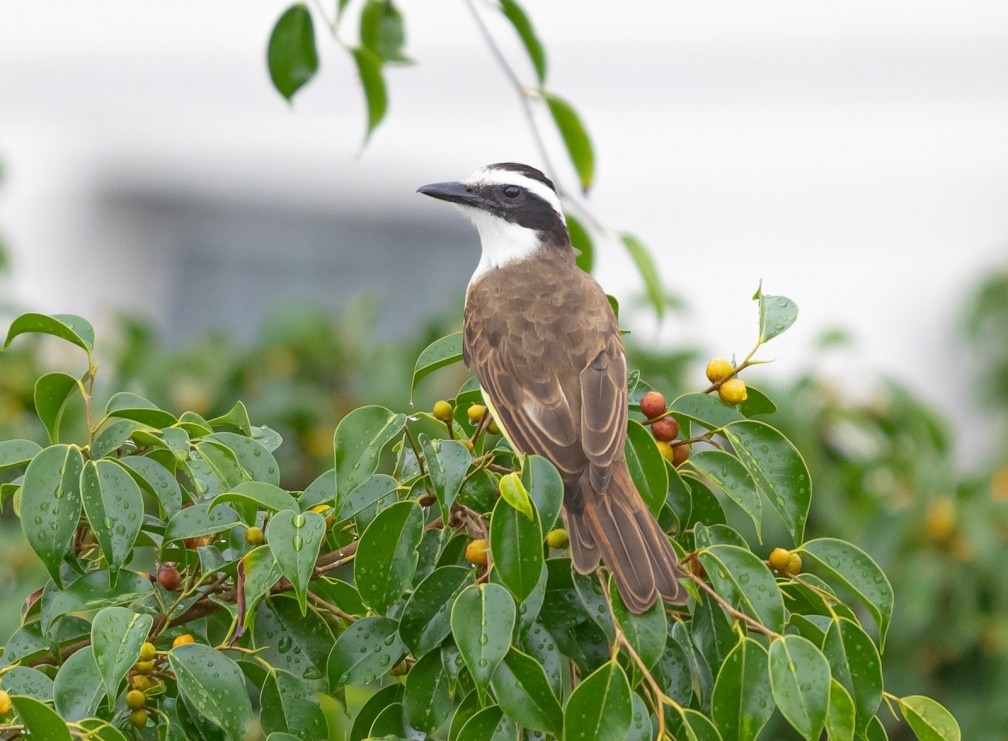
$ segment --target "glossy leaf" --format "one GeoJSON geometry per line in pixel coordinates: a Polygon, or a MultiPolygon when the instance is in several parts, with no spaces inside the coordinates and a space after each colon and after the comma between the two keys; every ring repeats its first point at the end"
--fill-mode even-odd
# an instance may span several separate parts
{"type": "Polygon", "coordinates": [[[647,295],[659,321],[663,319],[666,307],[666,300],[657,266],[649,250],[635,235],[628,233],[622,233],[620,237],[644,282],[647,295]]]}
{"type": "MultiPolygon", "coordinates": [[[[216,431],[223,427],[229,427],[233,428],[240,434],[244,436],[250,436],[253,432],[247,409],[242,401],[237,401],[229,411],[222,415],[207,421],[216,431]]],[[[271,450],[275,448],[266,447],[271,450]]]]}
{"type": "Polygon", "coordinates": [[[0,441],[0,471],[16,468],[27,465],[43,448],[31,440],[15,439],[11,440],[0,441]]]}
{"type": "Polygon", "coordinates": [[[326,718],[319,702],[312,693],[310,688],[303,680],[284,670],[278,670],[268,674],[261,691],[260,699],[261,711],[259,716],[263,732],[270,734],[269,738],[273,739],[280,734],[288,734],[291,738],[303,741],[313,741],[326,738],[328,734],[326,718]]]}
{"type": "Polygon", "coordinates": [[[594,264],[594,245],[590,235],[581,222],[569,213],[565,213],[568,230],[572,245],[579,253],[576,258],[576,262],[579,268],[590,274],[594,264]]]}
{"type": "Polygon", "coordinates": [[[47,630],[54,620],[69,613],[97,610],[105,607],[129,603],[148,595],[154,590],[148,577],[128,571],[121,574],[116,582],[110,584],[110,575],[107,569],[87,573],[61,590],[51,589],[49,584],[42,595],[42,621],[43,629],[47,630]]]}
{"type": "Polygon", "coordinates": [[[413,371],[411,385],[411,397],[417,386],[424,378],[439,369],[463,360],[462,346],[463,340],[462,332],[457,332],[441,338],[428,345],[420,354],[417,359],[413,371]]]}
{"type": "Polygon", "coordinates": [[[519,730],[512,719],[504,715],[500,707],[496,705],[492,705],[477,712],[466,721],[454,741],[516,741],[519,737],[519,730]]]}
{"type": "Polygon", "coordinates": [[[774,712],[774,701],[767,679],[769,659],[767,649],[751,638],[742,638],[724,659],[714,686],[711,703],[711,717],[724,741],[752,741],[756,739],[774,712]]]}
{"type": "Polygon", "coordinates": [[[148,614],[139,614],[125,607],[107,607],[98,612],[92,623],[91,638],[94,660],[101,676],[111,709],[118,694],[120,683],[128,671],[139,658],[142,643],[147,640],[148,634],[153,624],[153,617],[148,614]]]}
{"type": "Polygon", "coordinates": [[[572,106],[566,101],[553,94],[544,92],[543,97],[559,131],[576,172],[583,192],[587,192],[592,186],[594,175],[594,154],[591,141],[583,122],[572,106]]]}
{"type": "Polygon", "coordinates": [[[948,710],[938,703],[930,698],[918,695],[900,698],[900,711],[920,741],[960,741],[961,733],[958,723],[948,710]]]}
{"type": "Polygon", "coordinates": [[[281,596],[275,596],[261,601],[255,610],[252,631],[253,642],[260,658],[276,668],[285,670],[309,684],[315,690],[323,689],[329,656],[333,646],[333,633],[324,619],[312,610],[302,617],[296,600],[281,596]]]}
{"type": "Polygon", "coordinates": [[[337,500],[341,500],[373,475],[377,469],[380,455],[385,446],[398,436],[405,427],[406,419],[404,415],[394,413],[381,406],[366,406],[354,410],[345,416],[337,426],[334,437],[337,500]]]}
{"type": "Polygon", "coordinates": [[[402,658],[406,649],[398,635],[397,623],[381,616],[369,616],[355,622],[339,635],[330,654],[327,669],[331,691],[335,692],[347,684],[371,684],[384,675],[402,658]]]}
{"type": "Polygon", "coordinates": [[[16,666],[6,671],[3,677],[3,690],[10,695],[28,696],[43,701],[48,701],[52,699],[54,691],[54,681],[37,669],[25,666],[16,666]]]}
{"type": "Polygon", "coordinates": [[[869,555],[853,544],[833,538],[821,538],[806,542],[799,551],[821,567],[827,582],[841,585],[854,593],[874,617],[878,625],[880,650],[884,648],[886,635],[892,616],[894,597],[892,586],[883,571],[869,555]]]}
{"type": "Polygon", "coordinates": [[[806,464],[793,444],[776,429],[760,421],[745,420],[733,423],[724,428],[724,432],[739,459],[749,472],[760,491],[778,513],[797,543],[802,542],[811,496],[811,481],[806,464]]]}
{"type": "Polygon", "coordinates": [[[25,313],[16,318],[10,325],[6,339],[1,349],[6,349],[14,338],[19,335],[29,333],[39,333],[55,336],[65,340],[83,349],[90,355],[93,349],[94,341],[94,331],[89,322],[79,316],[68,314],[45,315],[34,313],[25,313]]]}
{"type": "Polygon", "coordinates": [[[180,510],[171,517],[166,526],[164,536],[164,544],[178,540],[212,535],[231,528],[235,524],[239,522],[239,517],[231,507],[224,505],[218,505],[211,512],[209,504],[198,504],[180,510]]]}
{"type": "Polygon", "coordinates": [[[761,391],[748,384],[746,385],[747,397],[737,408],[745,417],[750,418],[757,415],[767,415],[775,413],[778,409],[775,403],[761,391]]]}
{"type": "Polygon", "coordinates": [[[755,482],[744,465],[734,455],[720,450],[701,450],[687,458],[687,465],[702,474],[715,483],[720,490],[740,507],[751,518],[758,536],[761,532],[762,518],[762,504],[755,482]]]}
{"type": "Polygon", "coordinates": [[[555,466],[543,457],[535,455],[524,456],[521,473],[521,481],[535,506],[539,516],[543,533],[548,533],[556,524],[563,501],[563,481],[555,466]]]}
{"type": "Polygon", "coordinates": [[[543,537],[537,516],[531,520],[501,499],[495,506],[490,523],[490,547],[495,574],[514,596],[517,602],[521,602],[530,595],[538,583],[544,562],[543,551],[543,537]]]}
{"type": "Polygon", "coordinates": [[[334,518],[337,523],[344,522],[350,519],[371,511],[384,500],[391,502],[394,498],[398,483],[394,478],[385,474],[374,474],[348,494],[339,498],[337,511],[334,518]]]}
{"type": "Polygon", "coordinates": [[[784,630],[784,604],[775,580],[767,565],[749,550],[734,545],[714,545],[699,553],[700,560],[707,572],[716,591],[737,609],[778,633],[784,630]]]}
{"type": "Polygon", "coordinates": [[[169,427],[177,421],[174,415],[157,407],[154,403],[143,397],[129,392],[118,392],[111,397],[106,406],[106,415],[135,421],[149,426],[158,428],[169,427]]]}
{"type": "Polygon", "coordinates": [[[502,662],[498,665],[491,682],[495,697],[506,715],[524,727],[560,736],[563,728],[563,711],[550,686],[542,666],[530,656],[512,648],[502,662]]]}
{"type": "Polygon", "coordinates": [[[829,663],[816,646],[804,638],[794,635],[789,635],[771,642],[769,652],[769,674],[772,693],[778,708],[787,721],[805,738],[818,738],[825,726],[831,682],[829,663]]]}
{"type": "Polygon", "coordinates": [[[92,460],[108,457],[123,446],[133,435],[139,431],[148,429],[141,423],[126,419],[115,419],[102,426],[100,431],[91,444],[88,453],[92,460]]]}
{"type": "Polygon", "coordinates": [[[53,684],[53,696],[55,709],[66,722],[75,722],[92,715],[96,712],[104,689],[102,678],[97,666],[91,645],[71,654],[60,667],[53,684]]]}
{"type": "Polygon", "coordinates": [[[645,665],[650,669],[656,664],[664,651],[667,635],[667,622],[663,602],[659,600],[644,612],[640,614],[630,612],[619,593],[614,579],[610,576],[609,587],[612,603],[612,612],[619,627],[623,634],[645,665]]]}
{"type": "MultiPolygon", "coordinates": [[[[229,432],[216,432],[206,436],[202,439],[216,448],[223,448],[231,453],[239,466],[242,479],[227,484],[224,478],[220,479],[228,486],[236,486],[244,480],[252,480],[279,485],[279,468],[275,458],[263,444],[255,439],[229,432]]],[[[198,449],[206,455],[207,445],[197,444],[198,449]]]]}
{"type": "Polygon", "coordinates": [[[630,730],[633,708],[628,680],[618,663],[610,660],[580,682],[571,694],[564,711],[563,741],[594,741],[598,739],[625,739],[630,730]]]}
{"type": "Polygon", "coordinates": [[[454,707],[449,687],[449,678],[442,666],[440,652],[432,651],[420,659],[411,669],[407,676],[403,700],[403,706],[405,718],[410,727],[432,735],[448,717],[454,707]]]}
{"type": "Polygon", "coordinates": [[[47,432],[50,442],[55,443],[59,442],[59,429],[63,414],[71,397],[76,392],[80,392],[81,388],[78,379],[66,374],[58,372],[42,375],[36,382],[34,390],[34,400],[36,412],[47,432]]]}
{"type": "Polygon", "coordinates": [[[23,696],[11,696],[11,700],[14,708],[25,728],[33,738],[44,739],[48,741],[72,741],[69,729],[64,720],[52,709],[44,703],[34,698],[23,696]]]}
{"type": "Polygon", "coordinates": [[[272,512],[279,512],[283,510],[291,510],[295,511],[299,509],[297,500],[286,491],[275,485],[256,481],[241,483],[230,490],[215,497],[209,506],[211,510],[222,504],[251,504],[256,509],[263,509],[272,512]]]}
{"type": "Polygon", "coordinates": [[[376,613],[385,614],[410,585],[418,562],[417,550],[423,534],[423,511],[414,501],[404,501],[392,505],[381,512],[361,535],[354,564],[355,582],[362,598],[376,613]]]}
{"type": "Polygon", "coordinates": [[[370,50],[384,63],[406,63],[410,61],[402,54],[405,43],[405,28],[402,15],[392,2],[385,0],[367,0],[361,12],[360,25],[360,37],[362,46],[370,50]]]}
{"type": "Polygon", "coordinates": [[[363,705],[354,718],[348,741],[361,741],[371,735],[370,731],[375,720],[381,711],[389,705],[401,701],[404,687],[400,684],[391,684],[375,692],[363,705]]]}
{"type": "Polygon", "coordinates": [[[83,506],[79,479],[85,463],[81,451],[76,446],[54,445],[39,452],[29,463],[22,482],[20,519],[23,532],[28,542],[41,560],[57,585],[63,585],[60,567],[78,525],[83,506]]]}
{"type": "Polygon", "coordinates": [[[545,51],[537,36],[530,20],[520,5],[514,0],[501,0],[501,10],[517,32],[528,55],[535,71],[538,83],[541,87],[545,83],[547,64],[545,51]]]}
{"type": "Polygon", "coordinates": [[[631,695],[632,706],[631,727],[625,741],[651,741],[655,734],[652,725],[650,715],[650,711],[646,704],[639,694],[635,693],[631,695]]]}
{"type": "Polygon", "coordinates": [[[280,17],[272,30],[267,49],[267,64],[273,85],[282,96],[289,101],[295,93],[311,79],[317,71],[319,62],[316,48],[312,16],[304,4],[298,3],[289,7],[280,17]]]}
{"type": "Polygon", "coordinates": [[[826,723],[826,731],[829,741],[854,741],[856,726],[856,711],[853,699],[843,685],[835,679],[831,679],[830,694],[826,723]]]}
{"type": "Polygon", "coordinates": [[[522,483],[519,472],[510,472],[502,476],[499,482],[498,490],[502,500],[504,501],[531,521],[536,520],[529,494],[522,483]]]}
{"type": "Polygon", "coordinates": [[[712,721],[708,717],[693,709],[685,709],[682,715],[685,727],[686,736],[689,741],[721,741],[721,737],[712,721]]]}
{"type": "Polygon", "coordinates": [[[326,530],[325,518],[319,514],[311,511],[302,513],[288,510],[275,513],[270,519],[265,533],[269,547],[284,576],[290,581],[295,592],[303,616],[307,611],[306,597],[309,584],[326,530]]]}
{"type": "Polygon", "coordinates": [[[465,476],[473,460],[471,452],[461,442],[454,440],[431,441],[427,436],[420,434],[420,441],[424,459],[439,503],[444,514],[448,513],[458,494],[465,476]]]}
{"type": "Polygon", "coordinates": [[[635,486],[652,513],[657,516],[664,504],[667,495],[669,478],[666,463],[659,450],[655,439],[647,428],[631,419],[628,423],[628,433],[625,444],[625,457],[635,486]]]}
{"type": "Polygon", "coordinates": [[[421,657],[441,644],[451,631],[451,618],[454,602],[453,597],[462,587],[469,578],[471,571],[463,566],[444,566],[436,569],[419,583],[404,608],[400,619],[399,634],[414,656],[421,657]]]}
{"type": "Polygon", "coordinates": [[[112,584],[116,581],[118,570],[128,561],[144,521],[144,503],[139,487],[130,475],[120,466],[109,460],[89,461],[84,465],[80,479],[80,488],[83,506],[102,553],[108,564],[112,584]]]}
{"type": "Polygon", "coordinates": [[[385,116],[387,108],[387,92],[381,68],[381,59],[373,52],[361,46],[350,50],[356,64],[364,93],[367,109],[367,129],[365,137],[366,142],[385,116]]]}
{"type": "Polygon", "coordinates": [[[798,309],[796,304],[787,297],[764,295],[760,285],[752,299],[758,301],[759,307],[760,342],[764,343],[787,330],[797,319],[798,309]]]}
{"type": "Polygon", "coordinates": [[[515,603],[508,591],[499,585],[490,583],[471,586],[464,590],[456,600],[451,613],[451,631],[462,658],[469,670],[481,698],[485,696],[486,689],[494,675],[498,665],[508,653],[516,620],[515,603]]]}
{"type": "Polygon", "coordinates": [[[823,652],[830,664],[832,677],[841,683],[850,695],[856,708],[857,728],[863,731],[880,706],[883,692],[883,676],[880,656],[872,640],[856,623],[844,618],[837,618],[831,624],[826,633],[822,647],[823,652]]]}
{"type": "Polygon", "coordinates": [[[240,741],[248,731],[253,713],[242,672],[231,659],[209,646],[197,643],[192,643],[173,648],[168,655],[169,664],[177,679],[179,690],[202,716],[223,730],[230,741],[240,741]]]}
{"type": "Polygon", "coordinates": [[[740,421],[744,418],[737,409],[723,404],[716,396],[700,393],[689,393],[675,399],[670,406],[671,410],[701,424],[708,429],[716,430],[734,422],[740,421]]]}
{"type": "Polygon", "coordinates": [[[174,475],[163,465],[153,458],[145,456],[126,456],[117,460],[118,464],[124,467],[133,477],[138,484],[157,498],[166,519],[171,517],[180,510],[182,502],[182,495],[180,486],[174,475]]]}

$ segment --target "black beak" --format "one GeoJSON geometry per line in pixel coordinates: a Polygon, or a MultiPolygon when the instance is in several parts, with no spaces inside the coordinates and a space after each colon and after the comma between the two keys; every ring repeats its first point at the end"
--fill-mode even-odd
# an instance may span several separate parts
{"type": "Polygon", "coordinates": [[[437,199],[459,204],[479,208],[488,206],[487,201],[462,182],[443,182],[425,185],[418,188],[417,192],[437,199]]]}

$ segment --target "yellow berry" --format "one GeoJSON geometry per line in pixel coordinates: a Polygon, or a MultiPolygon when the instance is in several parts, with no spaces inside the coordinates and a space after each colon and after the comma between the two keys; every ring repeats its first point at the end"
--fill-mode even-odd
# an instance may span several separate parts
{"type": "Polygon", "coordinates": [[[334,517],[334,510],[329,504],[319,504],[310,508],[311,511],[324,516],[327,527],[332,525],[334,517]]]}
{"type": "Polygon", "coordinates": [[[720,357],[716,357],[709,361],[706,367],[706,375],[711,383],[717,383],[729,377],[735,370],[731,362],[724,358],[720,357]]]}
{"type": "Polygon", "coordinates": [[[482,566],[486,566],[488,562],[488,547],[486,539],[474,539],[466,546],[465,555],[466,560],[475,565],[482,566]]]}
{"type": "Polygon", "coordinates": [[[467,416],[472,424],[477,424],[482,420],[486,413],[486,406],[478,404],[472,404],[467,411],[467,416]]]}
{"type": "Polygon", "coordinates": [[[145,661],[153,660],[156,656],[156,647],[151,642],[144,642],[141,647],[140,652],[140,660],[145,661]]]}
{"type": "Polygon", "coordinates": [[[4,690],[0,690],[0,715],[4,715],[10,711],[12,706],[11,700],[8,692],[4,690]]]}
{"type": "Polygon", "coordinates": [[[195,642],[195,640],[191,634],[181,634],[175,638],[172,644],[172,648],[177,648],[182,645],[191,644],[195,642]]]}
{"type": "Polygon", "coordinates": [[[453,408],[451,404],[444,400],[438,400],[433,407],[433,416],[440,421],[448,424],[452,418],[453,408]]]}
{"type": "Polygon", "coordinates": [[[248,544],[254,546],[261,545],[264,541],[264,533],[261,527],[252,526],[247,529],[245,535],[245,539],[248,544]]]}
{"type": "Polygon", "coordinates": [[[950,497],[942,497],[933,500],[928,504],[925,516],[924,523],[926,534],[932,541],[943,542],[953,534],[955,527],[955,503],[950,497]]]}
{"type": "Polygon", "coordinates": [[[389,675],[395,677],[406,675],[408,671],[409,667],[406,661],[401,661],[389,670],[389,675]]]}
{"type": "Polygon", "coordinates": [[[561,527],[550,531],[547,535],[546,540],[547,543],[550,548],[559,549],[566,549],[569,545],[569,537],[567,531],[561,527]]]}
{"type": "Polygon", "coordinates": [[[459,441],[470,453],[474,450],[474,446],[471,440],[463,439],[459,441]]]}
{"type": "Polygon", "coordinates": [[[769,556],[768,561],[770,567],[775,571],[779,573],[784,573],[789,565],[791,553],[787,550],[779,547],[773,549],[769,556]]]}
{"type": "Polygon", "coordinates": [[[802,569],[802,560],[799,554],[792,552],[789,556],[788,563],[785,569],[786,575],[793,577],[799,574],[802,569]]]}
{"type": "Polygon", "coordinates": [[[148,715],[147,710],[140,708],[142,709],[136,709],[131,712],[129,716],[129,722],[134,728],[141,729],[145,727],[147,723],[148,715]]]}
{"type": "Polygon", "coordinates": [[[150,674],[154,668],[154,661],[137,661],[133,668],[136,673],[142,675],[150,674]]]}
{"type": "Polygon", "coordinates": [[[126,701],[127,707],[131,710],[138,710],[144,708],[146,704],[146,697],[143,691],[133,689],[126,693],[126,701]]]}
{"type": "Polygon", "coordinates": [[[500,435],[501,431],[495,419],[491,417],[491,419],[487,426],[486,431],[493,435],[500,435]]]}
{"type": "Polygon", "coordinates": [[[718,389],[719,397],[723,403],[729,406],[733,406],[744,402],[747,398],[747,390],[744,382],[736,377],[723,382],[718,389]]]}
{"type": "Polygon", "coordinates": [[[134,689],[143,693],[154,685],[148,677],[141,675],[133,675],[131,678],[131,683],[134,689]]]}
{"type": "Polygon", "coordinates": [[[674,450],[669,442],[658,440],[656,443],[659,451],[664,459],[669,463],[673,463],[674,459],[674,450]]]}

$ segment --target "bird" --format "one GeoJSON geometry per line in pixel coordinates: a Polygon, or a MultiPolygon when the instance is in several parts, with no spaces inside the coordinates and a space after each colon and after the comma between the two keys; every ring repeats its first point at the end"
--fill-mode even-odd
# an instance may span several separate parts
{"type": "Polygon", "coordinates": [[[486,404],[510,446],[519,453],[542,455],[558,469],[564,485],[562,514],[568,534],[572,565],[581,574],[593,573],[602,561],[612,574],[625,606],[636,615],[647,611],[661,596],[667,603],[682,604],[687,599],[675,550],[634,486],[624,454],[628,415],[627,364],[618,321],[604,291],[592,276],[578,267],[561,202],[553,182],[541,171],[524,163],[504,162],[485,166],[463,180],[423,185],[417,192],[458,206],[477,229],[482,253],[466,289],[462,347],[464,364],[476,373],[486,404]]]}

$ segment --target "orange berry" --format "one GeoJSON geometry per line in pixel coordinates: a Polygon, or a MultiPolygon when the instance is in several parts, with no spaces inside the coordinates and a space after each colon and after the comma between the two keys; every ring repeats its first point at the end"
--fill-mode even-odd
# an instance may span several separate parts
{"type": "Polygon", "coordinates": [[[172,644],[172,648],[177,648],[180,646],[194,643],[196,641],[191,634],[181,634],[174,639],[172,644]]]}
{"type": "Polygon", "coordinates": [[[789,556],[788,563],[784,571],[787,576],[795,577],[802,571],[802,560],[799,554],[792,552],[789,556]]]}
{"type": "Polygon", "coordinates": [[[467,546],[465,552],[465,557],[468,562],[478,566],[486,566],[488,563],[488,545],[486,539],[473,539],[467,546]]]}
{"type": "Polygon", "coordinates": [[[12,704],[10,697],[7,691],[3,690],[0,690],[0,715],[5,715],[11,710],[12,704]]]}
{"type": "Polygon", "coordinates": [[[791,554],[788,550],[778,547],[773,549],[768,558],[768,564],[773,570],[779,573],[785,573],[789,565],[791,554]]]}

